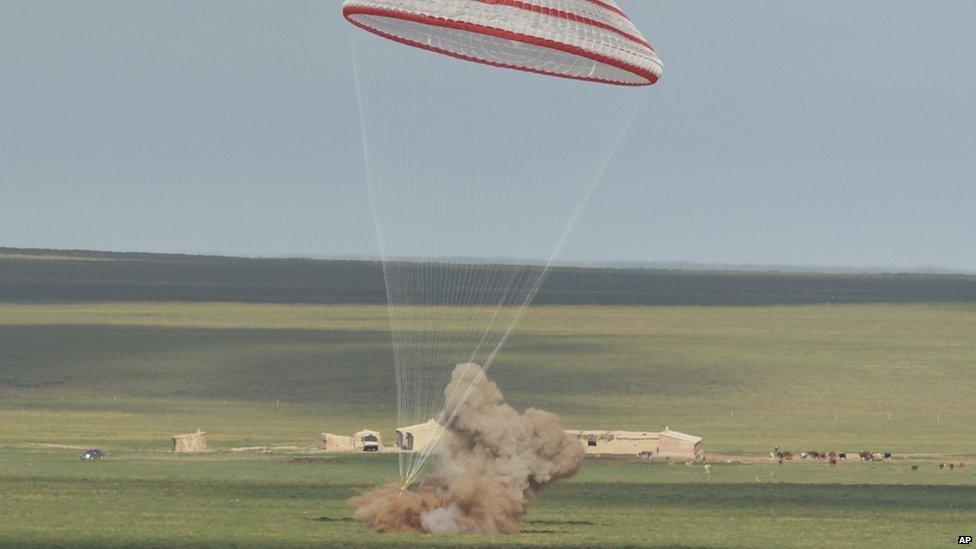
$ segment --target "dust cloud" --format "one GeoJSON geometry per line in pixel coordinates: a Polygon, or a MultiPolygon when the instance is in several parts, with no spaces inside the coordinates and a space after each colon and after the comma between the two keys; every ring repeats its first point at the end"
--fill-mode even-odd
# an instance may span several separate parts
{"type": "Polygon", "coordinates": [[[415,490],[402,490],[396,485],[381,487],[350,500],[356,508],[355,516],[380,533],[421,532],[439,534],[509,534],[518,532],[519,521],[540,489],[550,483],[574,475],[581,467],[585,451],[574,437],[566,435],[556,414],[530,408],[521,414],[506,404],[496,384],[488,380],[480,366],[469,363],[456,366],[445,392],[446,406],[437,421],[446,428],[439,445],[433,470],[415,490]]]}

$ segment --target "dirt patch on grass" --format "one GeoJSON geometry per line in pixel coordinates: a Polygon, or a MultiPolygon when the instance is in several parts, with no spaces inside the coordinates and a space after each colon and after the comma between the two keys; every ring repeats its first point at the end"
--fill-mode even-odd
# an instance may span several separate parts
{"type": "Polygon", "coordinates": [[[322,464],[336,465],[344,463],[342,459],[335,457],[316,457],[302,456],[290,459],[287,463],[296,464],[309,464],[311,465],[322,464]]]}

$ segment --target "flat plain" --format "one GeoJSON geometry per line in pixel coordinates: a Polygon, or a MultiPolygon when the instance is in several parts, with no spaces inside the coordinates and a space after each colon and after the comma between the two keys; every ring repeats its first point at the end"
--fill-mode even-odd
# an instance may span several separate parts
{"type": "MultiPolygon", "coordinates": [[[[317,451],[322,431],[349,432],[369,426],[391,437],[395,419],[395,390],[386,307],[368,302],[292,302],[179,299],[180,283],[166,286],[169,299],[142,300],[85,294],[85,299],[26,299],[25,287],[65,286],[64,279],[14,275],[65,260],[32,253],[0,264],[0,332],[0,545],[315,545],[404,544],[686,546],[874,545],[936,546],[976,530],[976,381],[976,305],[968,299],[729,305],[550,304],[532,307],[490,372],[515,407],[540,407],[560,414],[569,429],[674,429],[703,436],[711,469],[622,460],[589,460],[579,476],[542,493],[517,536],[486,538],[387,536],[370,533],[352,520],[346,498],[397,474],[393,456],[327,455],[317,451]],[[776,446],[795,452],[817,450],[893,452],[891,462],[826,464],[800,460],[782,464],[760,458],[776,446]],[[210,454],[178,457],[169,452],[169,436],[201,427],[210,434],[210,454]],[[97,463],[81,463],[79,453],[90,446],[102,449],[107,456],[97,463]],[[969,464],[966,468],[938,469],[948,462],[969,464]]],[[[142,289],[156,276],[151,269],[142,274],[142,289]]],[[[952,277],[953,288],[969,281],[952,277]]]]}

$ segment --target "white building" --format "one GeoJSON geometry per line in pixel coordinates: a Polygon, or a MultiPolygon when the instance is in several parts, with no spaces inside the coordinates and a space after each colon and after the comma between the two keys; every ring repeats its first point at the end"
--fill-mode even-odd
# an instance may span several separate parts
{"type": "Polygon", "coordinates": [[[703,452],[700,437],[674,431],[667,428],[661,432],[607,431],[585,430],[566,430],[568,434],[575,436],[583,445],[587,454],[594,455],[625,455],[636,456],[643,455],[652,457],[694,460],[701,459],[703,452]]]}
{"type": "Polygon", "coordinates": [[[437,438],[444,428],[432,419],[425,423],[396,429],[397,440],[396,445],[402,451],[421,451],[429,444],[437,438]]]}
{"type": "Polygon", "coordinates": [[[322,433],[322,439],[324,447],[327,451],[346,452],[375,452],[382,451],[382,441],[380,433],[372,430],[365,429],[356,433],[352,436],[338,435],[330,433],[322,433]]]}

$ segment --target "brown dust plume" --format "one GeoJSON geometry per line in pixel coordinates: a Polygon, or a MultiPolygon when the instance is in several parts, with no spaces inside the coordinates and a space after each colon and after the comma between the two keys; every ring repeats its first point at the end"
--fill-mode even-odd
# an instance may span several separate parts
{"type": "Polygon", "coordinates": [[[574,475],[582,465],[585,450],[574,437],[566,435],[556,414],[530,408],[521,414],[506,404],[496,384],[488,380],[480,366],[470,363],[457,365],[445,390],[446,406],[437,421],[445,427],[438,449],[434,469],[415,490],[402,490],[396,485],[381,487],[350,500],[356,508],[355,517],[379,532],[422,532],[442,534],[508,534],[518,532],[519,521],[539,489],[554,481],[574,475]]]}

